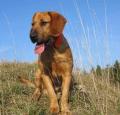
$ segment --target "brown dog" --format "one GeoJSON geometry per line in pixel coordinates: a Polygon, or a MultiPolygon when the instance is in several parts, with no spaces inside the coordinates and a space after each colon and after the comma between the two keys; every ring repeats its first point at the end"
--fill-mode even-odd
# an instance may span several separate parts
{"type": "MultiPolygon", "coordinates": [[[[50,100],[50,109],[51,113],[57,113],[60,111],[58,102],[57,95],[56,96],[57,90],[56,92],[57,87],[61,87],[61,91],[62,95],[61,97],[60,104],[61,112],[64,113],[68,113],[70,112],[68,104],[69,90],[71,82],[72,76],[73,61],[72,56],[71,50],[65,38],[62,33],[65,25],[66,23],[66,19],[61,15],[55,12],[37,12],[33,17],[32,24],[32,28],[30,34],[31,41],[34,43],[36,43],[35,52],[35,53],[39,55],[38,62],[39,68],[37,72],[36,71],[35,82],[35,86],[36,88],[34,93],[33,96],[34,99],[38,99],[40,97],[43,87],[46,89],[50,100]]],[[[29,84],[29,81],[25,80],[22,80],[20,81],[25,82],[29,84]]]]}

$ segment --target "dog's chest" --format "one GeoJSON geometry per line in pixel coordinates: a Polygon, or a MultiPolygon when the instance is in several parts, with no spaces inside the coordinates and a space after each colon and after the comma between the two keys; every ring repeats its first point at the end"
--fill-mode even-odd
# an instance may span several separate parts
{"type": "Polygon", "coordinates": [[[52,64],[51,67],[52,65],[52,74],[55,76],[60,75],[60,77],[63,73],[64,75],[65,69],[65,65],[66,67],[65,62],[66,64],[65,55],[64,54],[60,54],[56,53],[58,54],[55,53],[52,64]]]}
{"type": "Polygon", "coordinates": [[[62,54],[58,52],[52,51],[54,50],[49,50],[48,52],[48,49],[45,53],[40,56],[40,61],[43,63],[44,67],[44,71],[48,72],[46,73],[52,74],[52,76],[60,76],[64,73],[65,69],[65,64],[64,64],[66,59],[65,58],[65,54],[64,53],[62,54]]]}

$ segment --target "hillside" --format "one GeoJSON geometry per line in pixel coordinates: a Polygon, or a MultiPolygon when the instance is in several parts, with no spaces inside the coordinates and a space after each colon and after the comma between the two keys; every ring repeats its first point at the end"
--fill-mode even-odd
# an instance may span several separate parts
{"type": "MultiPolygon", "coordinates": [[[[49,110],[48,105],[49,107],[49,101],[47,96],[43,95],[39,101],[35,102],[31,101],[31,96],[34,89],[25,86],[20,83],[19,84],[18,76],[20,75],[24,76],[29,79],[33,80],[34,78],[34,73],[37,67],[35,64],[21,63],[14,63],[2,62],[0,65],[0,115],[49,115],[49,110]]],[[[73,75],[75,79],[76,83],[72,91],[71,92],[70,104],[73,115],[120,115],[120,91],[119,86],[109,82],[107,78],[107,76],[102,78],[102,79],[98,77],[95,77],[95,75],[91,73],[87,74],[82,74],[84,73],[77,71],[79,72],[73,72],[73,75]]]]}

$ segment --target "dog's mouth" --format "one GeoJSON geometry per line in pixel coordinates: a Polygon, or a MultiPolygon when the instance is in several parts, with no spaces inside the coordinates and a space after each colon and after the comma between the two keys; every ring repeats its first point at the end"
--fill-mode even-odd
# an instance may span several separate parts
{"type": "Polygon", "coordinates": [[[35,52],[35,54],[42,54],[45,50],[46,46],[52,44],[52,40],[50,39],[49,39],[45,41],[39,41],[37,42],[34,50],[35,52]]]}
{"type": "Polygon", "coordinates": [[[38,42],[35,47],[35,54],[42,54],[44,52],[45,48],[45,44],[43,43],[39,44],[38,42]]]}

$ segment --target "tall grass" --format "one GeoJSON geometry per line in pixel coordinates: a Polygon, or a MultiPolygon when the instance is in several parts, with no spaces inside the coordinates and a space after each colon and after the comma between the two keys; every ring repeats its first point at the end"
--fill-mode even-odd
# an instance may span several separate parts
{"type": "MultiPolygon", "coordinates": [[[[95,45],[98,50],[99,48],[99,42],[97,36],[97,28],[99,31],[101,25],[100,21],[97,16],[95,10],[91,8],[91,7],[88,0],[86,0],[87,7],[89,11],[90,20],[92,24],[92,27],[86,26],[82,16],[81,13],[80,7],[78,0],[72,0],[73,3],[75,11],[78,17],[78,22],[79,28],[77,27],[73,26],[73,23],[69,22],[69,28],[66,34],[70,39],[68,39],[68,40],[73,51],[74,57],[75,57],[73,74],[74,78],[77,83],[71,93],[70,101],[71,109],[73,113],[73,115],[120,115],[120,89],[110,82],[109,77],[109,68],[107,74],[103,73],[101,77],[96,77],[96,75],[90,71],[90,67],[94,66],[95,61],[93,56],[92,55],[90,40],[90,39],[92,35],[95,42],[95,45]],[[84,66],[83,60],[81,53],[81,49],[82,47],[85,52],[86,52],[86,56],[88,61],[88,66],[84,66]],[[79,38],[75,38],[77,34],[78,36],[79,29],[80,28],[81,28],[82,34],[82,40],[81,38],[77,36],[79,38]],[[79,70],[80,66],[82,68],[88,68],[85,70],[89,72],[90,73],[84,73],[80,68],[79,70]],[[72,31],[75,39],[71,38],[71,33],[72,31]],[[83,42],[85,44],[81,47],[81,46],[83,42]],[[92,30],[92,34],[91,36],[91,32],[92,30]]],[[[33,80],[34,78],[34,73],[36,69],[37,68],[35,64],[23,63],[15,62],[11,63],[6,61],[2,62],[1,60],[0,67],[0,115],[49,115],[49,101],[46,95],[43,95],[40,101],[36,102],[31,101],[31,96],[34,89],[26,87],[22,85],[18,82],[18,76],[21,75],[33,80]]],[[[107,6],[104,0],[104,7],[105,28],[102,30],[100,30],[104,36],[103,43],[104,41],[105,53],[105,62],[107,59],[107,63],[109,63],[110,56],[109,45],[109,38],[107,12],[107,6]]],[[[13,42],[12,41],[13,54],[16,58],[17,53],[15,50],[15,41],[14,34],[11,28],[9,19],[5,13],[3,13],[5,20],[8,25],[9,32],[13,42]]],[[[102,59],[100,59],[99,49],[96,54],[98,58],[98,62],[100,63],[102,59]]],[[[66,16],[66,11],[62,10],[63,6],[61,9],[64,15],[65,14],[66,16]]],[[[3,50],[2,55],[4,52],[3,50]]]]}
{"type": "MultiPolygon", "coordinates": [[[[18,79],[18,75],[22,75],[32,80],[34,79],[34,73],[37,68],[35,64],[23,63],[11,63],[5,62],[0,64],[0,111],[1,115],[49,115],[49,100],[46,95],[43,95],[39,101],[37,102],[31,100],[31,96],[34,89],[32,88],[27,87],[19,83],[18,79]]],[[[70,104],[73,115],[106,115],[104,114],[111,115],[119,115],[120,113],[120,95],[119,90],[116,86],[115,88],[113,83],[109,84],[109,87],[107,86],[106,81],[107,78],[102,76],[100,77],[95,77],[94,73],[87,74],[77,71],[73,73],[76,83],[74,86],[73,90],[71,91],[70,104]],[[106,97],[107,99],[107,106],[106,105],[106,97]],[[94,80],[93,82],[93,78],[94,76],[94,80]],[[103,77],[103,79],[100,78],[103,77]],[[106,106],[107,110],[106,112],[106,106]],[[81,83],[82,80],[82,85],[81,83]]]]}

